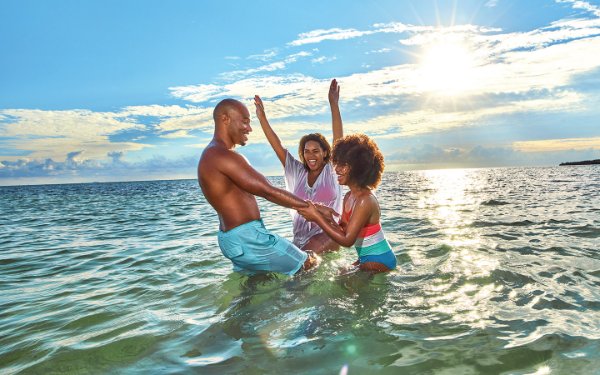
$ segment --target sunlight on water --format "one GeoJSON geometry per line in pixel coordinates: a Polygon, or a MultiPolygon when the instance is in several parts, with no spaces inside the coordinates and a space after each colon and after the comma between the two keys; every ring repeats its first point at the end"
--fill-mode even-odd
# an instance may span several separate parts
{"type": "MultiPolygon", "coordinates": [[[[488,301],[502,290],[502,286],[482,282],[468,283],[461,282],[462,277],[468,280],[488,277],[498,266],[498,261],[487,252],[481,251],[486,242],[482,240],[480,230],[471,226],[477,210],[477,201],[470,192],[486,189],[485,182],[480,180],[476,170],[461,170],[442,170],[422,171],[424,191],[420,195],[417,207],[427,213],[427,219],[437,228],[440,235],[439,239],[447,248],[448,253],[444,262],[438,265],[438,271],[451,276],[433,280],[426,288],[428,292],[427,304],[432,311],[449,316],[458,323],[467,323],[482,329],[493,312],[488,301]]],[[[427,255],[418,250],[410,252],[411,258],[427,262],[427,255]]]]}
{"type": "Polygon", "coordinates": [[[425,179],[425,183],[424,188],[434,193],[425,195],[423,200],[418,204],[419,208],[431,207],[432,206],[436,207],[435,213],[439,220],[436,224],[455,224],[459,222],[460,216],[457,211],[458,207],[474,203],[474,199],[466,194],[466,190],[477,190],[482,188],[481,183],[474,178],[476,176],[473,170],[459,169],[452,169],[448,170],[428,170],[419,172],[425,179]]]}
{"type": "Polygon", "coordinates": [[[550,367],[546,366],[541,366],[538,370],[533,373],[532,375],[548,375],[552,373],[550,367]]]}

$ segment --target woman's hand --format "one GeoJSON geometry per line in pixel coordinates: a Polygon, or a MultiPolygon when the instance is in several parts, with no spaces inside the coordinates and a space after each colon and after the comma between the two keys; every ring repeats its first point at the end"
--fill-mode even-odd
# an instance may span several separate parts
{"type": "Polygon", "coordinates": [[[297,209],[298,213],[304,217],[307,221],[314,222],[318,220],[321,215],[318,208],[316,207],[314,203],[310,201],[305,202],[309,205],[306,207],[297,209]]]}
{"type": "Polygon", "coordinates": [[[338,105],[340,92],[340,88],[338,84],[336,79],[333,79],[330,85],[328,97],[330,104],[333,104],[338,105]]]}
{"type": "Polygon", "coordinates": [[[264,105],[261,99],[258,95],[255,95],[254,102],[256,109],[256,114],[259,121],[262,120],[266,120],[266,114],[264,109],[264,105]]]}

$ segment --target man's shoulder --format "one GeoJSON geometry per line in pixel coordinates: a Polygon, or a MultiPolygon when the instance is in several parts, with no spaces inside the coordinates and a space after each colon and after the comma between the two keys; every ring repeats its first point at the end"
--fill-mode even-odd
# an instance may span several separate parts
{"type": "Polygon", "coordinates": [[[218,144],[209,144],[203,152],[201,156],[201,160],[205,159],[218,158],[234,158],[238,155],[235,151],[228,149],[222,145],[218,144]]]}
{"type": "Polygon", "coordinates": [[[239,154],[233,150],[227,148],[220,145],[208,145],[203,152],[199,162],[199,167],[205,171],[212,170],[210,171],[218,170],[227,174],[226,171],[235,166],[239,167],[240,163],[242,163],[246,160],[239,154]]]}

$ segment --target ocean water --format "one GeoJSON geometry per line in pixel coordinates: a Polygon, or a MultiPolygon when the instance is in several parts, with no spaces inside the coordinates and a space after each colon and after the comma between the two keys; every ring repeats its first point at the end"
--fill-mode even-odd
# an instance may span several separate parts
{"type": "MultiPolygon", "coordinates": [[[[218,221],[194,180],[11,187],[0,187],[0,374],[54,374],[153,373],[250,374],[275,373],[346,374],[600,374],[600,166],[474,169],[386,173],[377,194],[382,208],[382,225],[400,263],[396,272],[374,275],[342,272],[355,258],[354,248],[325,255],[318,269],[293,278],[274,275],[247,277],[232,272],[230,262],[221,255],[216,239],[218,221]]],[[[265,225],[276,233],[291,239],[291,220],[287,210],[259,199],[265,225]]],[[[274,184],[283,186],[282,178],[271,178],[274,184]]]]}

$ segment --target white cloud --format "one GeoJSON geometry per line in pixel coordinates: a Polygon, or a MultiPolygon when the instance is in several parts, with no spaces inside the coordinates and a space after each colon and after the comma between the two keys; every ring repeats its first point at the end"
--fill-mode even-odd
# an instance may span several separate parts
{"type": "MultiPolygon", "coordinates": [[[[483,55],[494,57],[485,59],[471,71],[473,84],[460,99],[435,97],[435,93],[422,90],[419,64],[403,64],[337,78],[341,86],[341,102],[343,116],[349,112],[360,112],[369,119],[361,121],[344,116],[346,132],[366,132],[380,138],[417,136],[461,127],[482,126],[509,115],[554,112],[561,114],[586,110],[586,96],[569,87],[579,75],[594,71],[600,67],[600,55],[590,52],[600,50],[600,37],[589,37],[589,29],[580,34],[572,33],[544,35],[532,31],[508,47],[508,38],[485,35],[474,41],[483,55]],[[540,42],[572,37],[576,35],[588,35],[582,39],[567,40],[557,44],[540,42]],[[534,49],[522,49],[518,46],[534,46],[534,49]],[[444,101],[453,105],[437,105],[444,101]],[[404,108],[400,112],[389,108],[404,108]],[[404,106],[408,98],[412,104],[404,106]]],[[[328,133],[330,124],[321,120],[329,114],[326,97],[329,80],[321,80],[299,74],[249,78],[223,85],[218,95],[206,99],[214,100],[220,97],[244,98],[253,113],[252,96],[259,93],[265,102],[268,117],[285,144],[295,147],[300,134],[317,130],[328,133]],[[301,116],[308,116],[309,120],[302,122],[293,120],[301,116]]],[[[255,122],[252,142],[267,144],[255,122]]],[[[191,87],[185,100],[195,101],[194,91],[191,87]]],[[[478,30],[468,26],[467,30],[478,30]]]]}
{"type": "MultiPolygon", "coordinates": [[[[518,94],[535,93],[534,97],[540,97],[540,92],[547,91],[546,98],[553,98],[555,91],[568,86],[581,74],[591,72],[600,67],[600,54],[590,53],[600,49],[600,20],[566,20],[527,32],[503,33],[501,29],[468,24],[449,27],[415,26],[398,22],[373,25],[373,29],[364,31],[338,28],[315,30],[300,34],[299,38],[288,44],[295,46],[327,40],[338,40],[361,37],[377,33],[411,33],[410,37],[399,42],[407,46],[426,48],[431,44],[449,41],[466,45],[473,55],[476,64],[461,78],[466,85],[460,94],[478,106],[478,98],[491,94],[518,94]]],[[[219,86],[208,84],[171,88],[173,96],[196,103],[200,103],[224,97],[252,98],[254,94],[259,94],[268,100],[273,97],[271,115],[275,118],[290,116],[323,114],[326,110],[323,87],[329,80],[319,80],[299,74],[258,77],[248,77],[259,72],[272,72],[285,68],[299,56],[306,57],[308,53],[303,52],[290,56],[285,60],[261,67],[227,73],[229,77],[238,76],[239,80],[219,86]]],[[[338,78],[343,85],[342,100],[346,103],[366,100],[374,103],[392,104],[402,101],[408,96],[436,95],[435,89],[422,84],[427,78],[416,60],[412,63],[386,67],[338,78]]],[[[593,11],[593,6],[586,7],[582,2],[569,1],[575,6],[593,11]]],[[[322,56],[312,59],[312,63],[321,63],[326,60],[322,56]]],[[[388,52],[389,47],[370,52],[388,52]]],[[[448,71],[449,77],[455,72],[448,71]]],[[[529,105],[536,102],[529,100],[529,105]]]]}
{"type": "Polygon", "coordinates": [[[312,59],[311,62],[314,64],[322,64],[328,62],[335,61],[337,57],[333,56],[329,57],[324,56],[320,56],[320,57],[312,59]]]}
{"type": "Polygon", "coordinates": [[[138,162],[129,162],[122,160],[123,152],[112,152],[107,154],[108,158],[102,161],[86,159],[81,152],[73,152],[68,154],[62,159],[21,159],[13,161],[0,161],[0,176],[2,184],[46,183],[64,182],[65,177],[72,181],[82,182],[99,181],[130,181],[134,178],[145,179],[170,178],[193,178],[198,159],[196,155],[187,156],[173,159],[157,156],[138,162]]]}
{"type": "Polygon", "coordinates": [[[161,105],[149,105],[147,106],[129,106],[115,114],[119,117],[138,116],[163,117],[167,117],[184,116],[206,113],[206,108],[190,106],[183,107],[176,105],[165,106],[161,105]]]}
{"type": "Polygon", "coordinates": [[[400,40],[401,44],[408,46],[426,46],[435,44],[452,42],[465,44],[479,55],[493,61],[494,59],[501,60],[502,54],[511,51],[517,51],[530,50],[558,43],[570,41],[581,38],[592,37],[600,35],[600,19],[586,20],[573,20],[557,21],[549,26],[525,32],[519,32],[503,33],[501,29],[494,29],[471,25],[464,25],[449,27],[442,27],[430,28],[414,34],[408,38],[400,40]]]}
{"type": "Polygon", "coordinates": [[[334,28],[330,29],[321,29],[315,30],[308,32],[299,34],[298,39],[295,40],[287,44],[294,46],[298,46],[308,44],[318,43],[325,40],[340,40],[354,38],[366,35],[372,34],[376,31],[361,31],[354,29],[347,29],[334,28]]]}
{"type": "MultiPolygon", "coordinates": [[[[288,65],[296,62],[301,58],[312,56],[312,53],[307,51],[302,51],[297,53],[289,55],[280,61],[276,61],[271,63],[253,68],[251,68],[226,72],[220,74],[221,77],[226,80],[231,81],[254,75],[258,73],[273,72],[286,69],[288,65]]],[[[206,94],[210,93],[211,87],[213,85],[202,85],[205,86],[206,94]]],[[[171,90],[177,89],[179,88],[171,88],[171,90]]],[[[201,98],[197,101],[202,101],[201,98]]]]}
{"type": "Polygon", "coordinates": [[[192,138],[194,137],[190,135],[188,130],[175,130],[177,131],[168,132],[161,135],[161,138],[171,139],[180,138],[192,138]]]}
{"type": "Polygon", "coordinates": [[[577,138],[555,139],[513,142],[513,147],[519,151],[528,152],[551,152],[571,150],[587,150],[591,149],[600,150],[600,137],[593,137],[589,138],[577,138]]]}
{"type": "Polygon", "coordinates": [[[264,52],[266,53],[253,55],[248,56],[248,59],[255,60],[265,61],[265,62],[270,60],[274,58],[277,54],[277,50],[270,50],[264,52]]]}
{"type": "MultiPolygon", "coordinates": [[[[478,37],[484,38],[488,34],[497,35],[503,31],[499,28],[493,28],[469,24],[458,25],[443,27],[444,26],[411,27],[407,30],[412,32],[410,37],[399,41],[402,45],[411,46],[416,46],[430,44],[441,40],[446,42],[449,38],[453,38],[461,40],[467,40],[471,38],[478,37]]],[[[393,31],[393,26],[389,28],[393,31]]]]}
{"type": "Polygon", "coordinates": [[[573,92],[558,92],[548,97],[541,99],[520,99],[489,107],[471,108],[466,108],[462,110],[452,110],[447,108],[435,109],[433,105],[429,105],[429,108],[403,112],[391,112],[362,121],[350,121],[343,124],[347,133],[359,132],[365,132],[382,139],[403,138],[409,136],[416,136],[429,133],[446,131],[455,128],[482,126],[488,123],[491,119],[503,116],[508,116],[519,113],[543,113],[552,112],[563,113],[579,106],[581,101],[580,95],[573,92]]]}
{"type": "Polygon", "coordinates": [[[212,131],[214,125],[212,117],[212,108],[206,108],[201,113],[167,118],[161,121],[158,125],[158,130],[165,132],[171,132],[181,130],[197,130],[212,131]]]}
{"type": "MultiPolygon", "coordinates": [[[[326,103],[329,81],[317,79],[299,74],[292,75],[249,78],[243,79],[232,83],[223,85],[219,94],[204,100],[212,100],[226,97],[241,98],[251,108],[253,108],[252,99],[257,94],[267,101],[271,98],[278,97],[276,102],[283,105],[268,105],[267,111],[270,118],[275,118],[292,115],[310,115],[315,113],[314,109],[315,101],[319,101],[319,108],[326,103]]],[[[194,102],[197,98],[190,86],[186,96],[179,96],[182,99],[194,102]]],[[[198,88],[201,92],[204,88],[199,84],[198,88]]],[[[180,92],[174,92],[173,95],[178,96],[180,92]]]]}
{"type": "MultiPolygon", "coordinates": [[[[373,29],[369,30],[343,29],[338,28],[326,29],[319,29],[304,33],[299,34],[298,39],[287,44],[291,46],[296,46],[319,43],[326,40],[343,40],[356,38],[381,33],[404,33],[408,32],[417,34],[419,33],[434,32],[443,29],[447,32],[478,32],[482,33],[500,31],[500,29],[471,25],[459,25],[443,28],[432,26],[420,26],[410,25],[399,22],[393,22],[389,23],[377,23],[373,25],[373,29]]],[[[406,43],[410,43],[408,40],[406,43]]]]}
{"type": "Polygon", "coordinates": [[[167,106],[151,105],[149,106],[130,106],[117,113],[118,117],[128,118],[132,116],[154,117],[157,123],[156,130],[163,133],[160,137],[167,138],[175,138],[190,137],[188,130],[213,130],[212,115],[213,107],[207,107],[189,106],[183,107],[175,105],[167,106]]]}
{"type": "MultiPolygon", "coordinates": [[[[49,158],[55,160],[61,160],[67,152],[81,151],[88,160],[106,159],[108,153],[138,151],[151,146],[138,141],[144,138],[139,136],[128,141],[113,141],[112,137],[126,131],[152,131],[164,138],[188,138],[190,130],[204,130],[212,133],[212,108],[194,107],[148,105],[150,106],[131,106],[116,112],[95,112],[87,110],[50,111],[36,110],[0,110],[0,119],[3,123],[0,129],[0,136],[5,138],[2,142],[2,150],[19,150],[27,154],[26,160],[49,158]],[[152,126],[138,122],[137,116],[155,119],[155,125],[152,126]]],[[[11,154],[0,155],[5,160],[17,160],[24,157],[11,154]]]]}
{"type": "MultiPolygon", "coordinates": [[[[125,150],[139,150],[148,146],[143,144],[128,142],[111,142],[108,137],[123,131],[143,128],[143,126],[134,122],[120,120],[118,114],[113,112],[94,112],[86,110],[52,111],[32,110],[2,110],[3,115],[12,117],[0,130],[0,136],[8,138],[2,143],[10,148],[30,152],[27,158],[52,158],[59,159],[68,152],[75,150],[84,150],[87,156],[92,159],[105,158],[107,152],[125,150]]],[[[7,160],[16,160],[17,156],[1,155],[7,160]]]]}
{"type": "Polygon", "coordinates": [[[391,52],[391,48],[383,48],[379,49],[366,52],[365,54],[369,55],[370,54],[380,54],[387,53],[391,52]]]}
{"type": "MultiPolygon", "coordinates": [[[[242,70],[238,70],[222,73],[221,76],[226,79],[231,80],[238,79],[242,77],[251,75],[262,72],[273,72],[273,71],[285,69],[287,64],[283,61],[274,62],[269,64],[260,66],[255,68],[251,68],[242,70]]],[[[202,101],[201,99],[197,101],[202,101]]]]}
{"type": "Polygon", "coordinates": [[[467,148],[445,148],[429,144],[423,144],[410,147],[403,150],[385,155],[386,170],[405,169],[452,168],[502,166],[557,166],[560,162],[571,161],[589,160],[600,158],[600,150],[585,149],[579,150],[570,149],[553,152],[526,152],[510,147],[488,147],[480,145],[467,148]]]}
{"type": "MultiPolygon", "coordinates": [[[[593,33],[591,29],[569,30],[553,30],[495,35],[473,35],[479,28],[467,25],[462,27],[455,27],[450,35],[469,45],[478,64],[468,71],[468,77],[463,77],[471,83],[465,86],[463,96],[508,93],[523,93],[542,90],[554,90],[568,85],[579,75],[600,68],[600,54],[589,52],[600,50],[600,37],[590,37],[593,33]],[[464,30],[466,34],[456,34],[456,30],[464,30]]],[[[290,107],[280,112],[292,114],[298,110],[304,114],[311,112],[310,108],[317,108],[311,113],[320,113],[323,94],[321,85],[314,85],[318,80],[297,74],[287,76],[248,78],[220,86],[202,85],[171,88],[173,96],[198,103],[223,97],[235,97],[250,98],[256,93],[268,97],[281,96],[280,104],[290,107]]],[[[423,84],[424,78],[416,61],[415,63],[391,66],[338,78],[344,84],[343,99],[348,100],[372,96],[383,98],[402,95],[421,95],[427,91],[423,84]]],[[[444,31],[440,33],[428,33],[412,39],[411,44],[429,43],[449,34],[444,31]]]]}
{"type": "Polygon", "coordinates": [[[141,128],[140,124],[128,122],[119,121],[117,113],[111,112],[95,112],[87,110],[50,111],[19,109],[2,110],[2,114],[19,120],[13,121],[9,121],[0,131],[0,136],[10,137],[21,136],[25,135],[29,136],[52,137],[54,136],[69,135],[74,138],[82,139],[86,139],[92,136],[103,136],[125,130],[130,129],[141,128]]]}
{"type": "Polygon", "coordinates": [[[586,1],[574,0],[556,0],[556,2],[561,3],[567,3],[572,4],[573,9],[582,9],[589,12],[598,17],[600,17],[600,8],[597,6],[593,5],[586,1]]]}
{"type": "MultiPolygon", "coordinates": [[[[524,93],[542,90],[553,90],[567,86],[580,74],[591,72],[600,67],[600,54],[589,53],[600,49],[600,36],[540,48],[530,51],[517,51],[505,53],[502,57],[502,61],[490,61],[485,64],[476,66],[465,72],[462,79],[466,81],[462,93],[464,97],[506,93],[524,93]]],[[[344,85],[344,99],[365,96],[388,97],[392,95],[416,95],[427,93],[428,89],[422,85],[426,78],[417,64],[404,64],[339,78],[344,85]]],[[[448,70],[447,74],[451,75],[455,73],[448,70]]]]}
{"type": "Polygon", "coordinates": [[[180,86],[174,87],[170,87],[169,89],[174,97],[178,97],[182,98],[184,97],[193,102],[202,102],[206,101],[215,96],[220,95],[222,91],[222,87],[217,85],[211,84],[204,84],[200,85],[180,86]]]}
{"type": "Polygon", "coordinates": [[[313,53],[308,51],[303,51],[296,53],[289,56],[287,60],[292,59],[293,59],[294,62],[297,58],[301,57],[305,57],[312,56],[313,53]]]}
{"type": "Polygon", "coordinates": [[[112,142],[106,137],[91,137],[85,140],[65,137],[51,138],[38,138],[30,139],[26,138],[4,142],[12,149],[30,151],[26,158],[20,156],[2,155],[2,159],[7,160],[15,160],[22,159],[29,160],[50,158],[56,160],[61,160],[68,150],[81,150],[88,159],[105,159],[108,153],[126,151],[130,152],[134,151],[138,151],[151,146],[145,144],[130,142],[112,142]]]}
{"type": "MultiPolygon", "coordinates": [[[[513,51],[503,53],[500,61],[489,61],[470,70],[472,85],[465,88],[462,101],[466,101],[470,106],[469,111],[461,112],[442,110],[438,111],[408,110],[409,115],[390,112],[379,116],[374,115],[368,123],[376,124],[379,132],[394,132],[399,119],[404,119],[403,133],[416,134],[458,126],[465,126],[482,117],[500,116],[509,113],[555,110],[567,111],[584,109],[585,97],[572,90],[564,90],[580,75],[600,68],[600,54],[589,53],[600,49],[600,36],[540,47],[533,50],[513,51]],[[500,96],[518,94],[518,100],[496,99],[493,104],[486,96],[491,95],[500,96]],[[420,125],[411,129],[412,123],[420,125]],[[429,123],[424,128],[421,123],[429,123]]],[[[298,116],[312,116],[327,113],[326,98],[328,80],[319,80],[299,74],[294,75],[245,79],[222,86],[219,95],[203,99],[213,100],[220,97],[252,98],[254,94],[259,94],[265,101],[269,118],[274,119],[298,116]]],[[[350,108],[369,103],[373,108],[398,105],[410,98],[417,98],[425,95],[435,95],[435,92],[427,92],[422,86],[423,78],[417,64],[403,64],[337,78],[342,88],[341,97],[343,107],[350,108]]],[[[191,101],[197,100],[193,88],[189,86],[188,95],[180,98],[191,101]]],[[[420,100],[423,105],[427,105],[427,96],[420,100]]],[[[206,91],[200,85],[199,92],[206,91]]]]}

